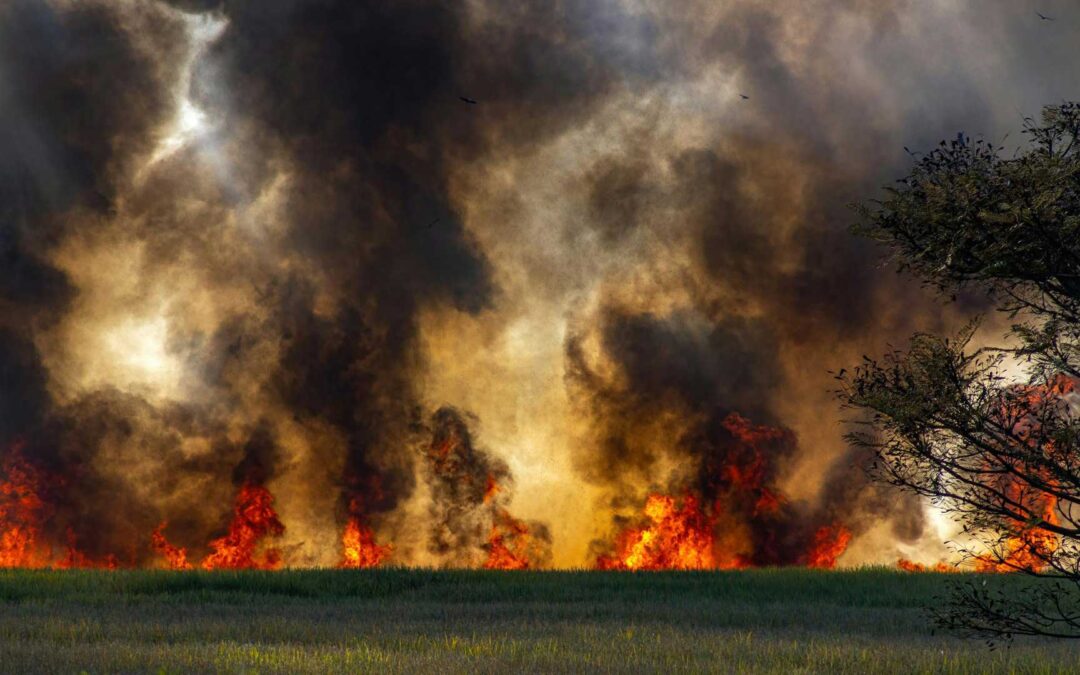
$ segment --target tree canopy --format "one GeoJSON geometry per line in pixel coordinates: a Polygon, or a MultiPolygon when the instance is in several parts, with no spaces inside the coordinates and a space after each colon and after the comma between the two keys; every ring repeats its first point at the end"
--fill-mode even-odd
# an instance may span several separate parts
{"type": "Polygon", "coordinates": [[[855,230],[886,245],[895,263],[954,300],[959,291],[979,289],[988,293],[995,308],[1013,320],[1003,344],[973,348],[977,319],[955,336],[915,335],[907,349],[865,361],[841,379],[840,398],[847,407],[865,413],[848,440],[873,452],[875,477],[925,497],[962,523],[965,535],[960,550],[975,568],[985,571],[1019,571],[1034,576],[1038,583],[1006,595],[969,581],[958,585],[950,603],[936,611],[940,624],[969,633],[999,635],[1029,634],[1080,637],[1080,413],[1080,223],[1080,104],[1046,106],[1040,120],[1025,120],[1026,146],[1008,157],[1001,146],[961,135],[928,153],[915,156],[914,168],[879,200],[856,208],[860,218],[855,230]]]}

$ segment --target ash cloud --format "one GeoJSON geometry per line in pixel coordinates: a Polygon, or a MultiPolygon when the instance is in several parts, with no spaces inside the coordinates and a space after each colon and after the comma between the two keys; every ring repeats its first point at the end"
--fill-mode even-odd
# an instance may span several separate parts
{"type": "MultiPolygon", "coordinates": [[[[425,430],[416,382],[424,363],[418,344],[418,313],[441,305],[470,316],[485,312],[498,294],[487,258],[464,228],[448,187],[448,167],[458,159],[539,142],[573,123],[616,78],[617,55],[589,45],[574,18],[536,2],[493,11],[478,25],[460,2],[143,2],[10,3],[0,12],[3,164],[3,302],[3,444],[25,438],[25,453],[65,484],[52,530],[72,528],[81,550],[91,557],[126,546],[143,563],[154,520],[170,520],[178,543],[194,546],[222,532],[235,485],[254,481],[293,496],[292,512],[319,522],[302,500],[322,491],[340,495],[327,520],[360,515],[375,521],[399,507],[417,488],[415,447],[425,430]],[[177,12],[203,12],[225,28],[194,56],[195,18],[177,12]],[[192,141],[170,141],[194,116],[210,128],[192,141]],[[457,99],[464,93],[484,100],[476,109],[457,99]]],[[[313,546],[310,531],[295,535],[292,546],[313,546]]],[[[300,563],[330,558],[310,550],[300,563]]]]}
{"type": "MultiPolygon", "coordinates": [[[[733,410],[757,423],[796,428],[822,447],[798,442],[795,436],[767,448],[770,485],[819,485],[797,499],[799,515],[787,514],[770,525],[745,512],[754,533],[770,532],[782,539],[802,539],[811,522],[839,522],[859,533],[885,526],[897,542],[914,543],[925,531],[921,504],[868,485],[857,451],[842,448],[839,415],[828,408],[829,372],[916,330],[943,330],[958,318],[915,285],[880,268],[875,248],[849,235],[847,203],[865,200],[905,168],[904,145],[922,148],[962,130],[999,137],[1021,123],[1019,111],[1075,93],[1076,75],[1066,56],[1072,28],[1040,37],[1028,14],[1003,3],[930,8],[913,3],[830,2],[810,9],[794,3],[735,2],[697,7],[705,17],[690,23],[682,7],[655,16],[676,48],[665,53],[673,81],[663,91],[694,97],[701,69],[738,74],[726,96],[746,91],[703,137],[680,145],[658,131],[652,144],[631,136],[625,155],[601,159],[589,173],[585,191],[595,212],[592,224],[602,242],[650,226],[676,228],[685,241],[684,286],[675,297],[646,275],[631,276],[631,290],[616,288],[574,327],[566,349],[571,400],[589,412],[589,442],[574,457],[584,476],[606,489],[605,504],[639,509],[645,491],[691,491],[711,501],[728,489],[711,483],[721,442],[716,433],[733,410]],[[1008,76],[989,83],[972,67],[985,50],[968,38],[980,31],[1009,48],[1008,76]],[[930,47],[928,35],[955,40],[953,48],[930,47]],[[676,307],[658,313],[655,296],[676,307]],[[956,26],[956,21],[970,21],[972,33],[956,26]]],[[[783,545],[758,541],[754,551],[774,550],[759,562],[795,562],[783,545]]],[[[652,240],[651,256],[673,255],[668,241],[652,240]]],[[[963,304],[965,313],[989,309],[974,297],[963,304]]]]}
{"type": "Polygon", "coordinates": [[[147,58],[131,47],[114,13],[105,7],[91,5],[73,8],[61,16],[44,3],[16,0],[0,8],[0,261],[0,368],[4,384],[0,399],[0,445],[6,446],[27,429],[41,422],[49,406],[44,373],[33,344],[33,332],[37,326],[48,326],[63,312],[74,291],[64,273],[48,262],[47,249],[66,229],[61,213],[80,208],[103,214],[109,209],[116,192],[107,178],[118,158],[136,152],[147,142],[146,135],[165,112],[161,76],[147,58]]]}
{"type": "MultiPolygon", "coordinates": [[[[546,513],[550,485],[538,481],[547,466],[575,497],[582,481],[602,492],[598,517],[581,517],[583,531],[654,489],[728,490],[709,483],[731,412],[796,434],[768,447],[770,478],[816,518],[843,519],[857,531],[886,523],[904,541],[920,534],[918,505],[896,505],[866,486],[843,447],[827,371],[914,330],[946,327],[955,318],[911,284],[878,267],[874,249],[848,235],[846,203],[864,199],[906,166],[902,146],[925,147],[961,129],[997,138],[1042,104],[1074,95],[1076,29],[1060,21],[1051,35],[1015,4],[890,2],[641,4],[607,1],[497,3],[191,0],[118,2],[12,1],[0,8],[0,445],[16,448],[57,477],[50,539],[62,543],[70,526],[86,555],[147,559],[152,528],[168,519],[170,539],[196,550],[224,531],[238,482],[264,482],[278,498],[290,564],[328,564],[343,520],[362,516],[384,540],[409,537],[416,500],[428,491],[437,499],[423,517],[469,535],[436,541],[433,554],[455,564],[481,554],[484,525],[449,511],[475,509],[475,488],[433,480],[424,453],[433,436],[457,434],[472,475],[515,476],[514,512],[546,513]],[[473,410],[498,443],[472,438],[461,409],[473,410]],[[536,374],[535,354],[550,354],[557,375],[536,374]],[[196,50],[196,37],[212,23],[222,28],[196,50]],[[524,400],[506,399],[506,368],[524,400]],[[585,443],[559,434],[583,427],[585,443]]],[[[581,542],[553,522],[557,561],[579,564],[581,542]]],[[[1045,12],[1066,15],[1067,3],[1048,0],[1045,12]]]]}

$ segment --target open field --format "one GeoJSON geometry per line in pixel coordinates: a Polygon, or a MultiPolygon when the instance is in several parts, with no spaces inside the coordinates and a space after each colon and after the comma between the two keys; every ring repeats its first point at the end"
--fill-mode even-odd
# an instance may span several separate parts
{"type": "Polygon", "coordinates": [[[1080,645],[1026,641],[990,652],[983,643],[932,635],[919,609],[940,593],[953,575],[914,574],[875,569],[829,572],[796,569],[711,573],[503,572],[400,570],[370,571],[202,572],[0,571],[0,668],[5,672],[225,671],[230,672],[492,672],[496,671],[721,672],[1062,672],[1080,665],[1080,645]]]}

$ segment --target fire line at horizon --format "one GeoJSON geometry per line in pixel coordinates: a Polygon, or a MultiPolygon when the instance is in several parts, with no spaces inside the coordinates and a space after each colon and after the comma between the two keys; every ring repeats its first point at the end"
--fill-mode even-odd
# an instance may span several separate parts
{"type": "MultiPolygon", "coordinates": [[[[865,458],[843,444],[844,421],[831,395],[829,371],[916,330],[947,329],[965,318],[879,264],[872,246],[849,235],[846,204],[871,197],[904,167],[903,145],[919,147],[973,125],[989,135],[1015,126],[1016,104],[1032,107],[1068,94],[1070,69],[1038,82],[1022,74],[1060,53],[1017,48],[1025,64],[987,60],[972,36],[1028,47],[1039,42],[1007,8],[999,20],[973,2],[759,2],[752,0],[674,4],[613,0],[557,3],[180,0],[13,0],[0,7],[0,567],[220,569],[402,565],[507,569],[584,568],[629,570],[897,564],[913,570],[947,558],[951,525],[927,504],[871,485],[860,468],[865,458]]],[[[1024,549],[1053,543],[1016,540],[1013,560],[1024,566],[1024,549]]]]}

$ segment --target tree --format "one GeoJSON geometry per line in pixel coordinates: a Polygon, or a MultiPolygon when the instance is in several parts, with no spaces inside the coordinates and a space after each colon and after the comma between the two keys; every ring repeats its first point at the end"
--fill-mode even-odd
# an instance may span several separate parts
{"type": "Polygon", "coordinates": [[[954,585],[948,602],[934,613],[940,626],[981,636],[1044,635],[1080,638],[1080,397],[1075,390],[1080,381],[1080,104],[1046,106],[1040,120],[1025,120],[1026,147],[1010,157],[1002,155],[1003,148],[962,136],[916,158],[913,170],[880,200],[856,208],[860,218],[855,230],[884,244],[899,267],[911,271],[954,302],[959,291],[981,289],[1013,323],[1001,346],[971,348],[977,320],[953,337],[916,334],[908,349],[865,361],[840,379],[839,397],[846,407],[865,413],[848,440],[874,454],[874,477],[925,497],[961,522],[968,543],[960,549],[978,570],[1023,572],[1030,582],[966,580],[954,585]]]}

